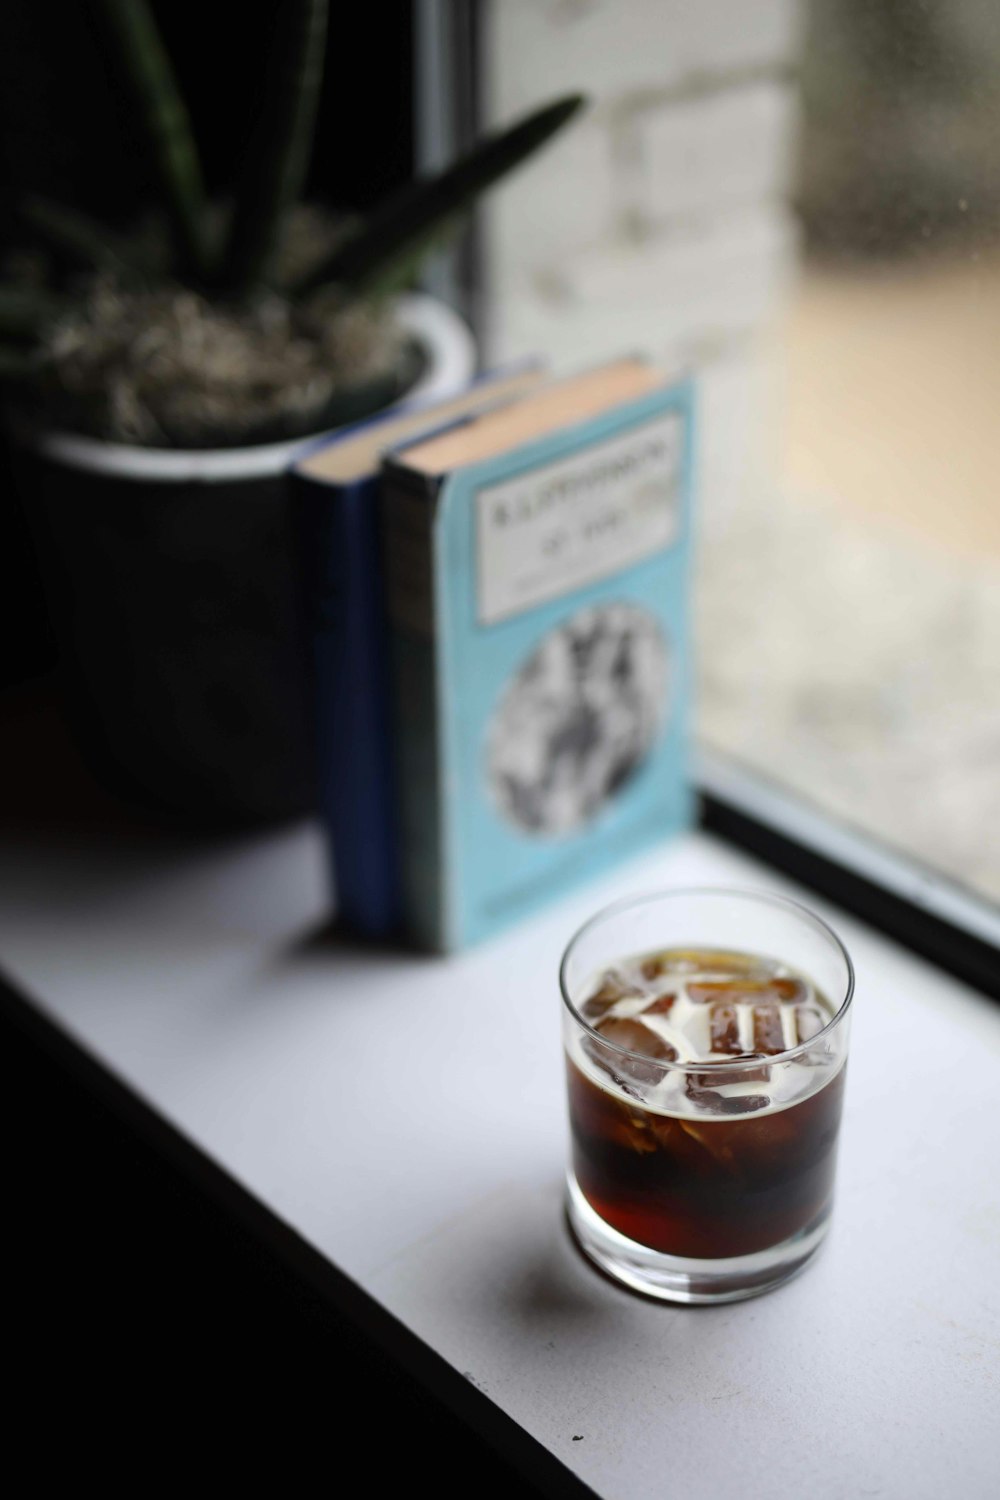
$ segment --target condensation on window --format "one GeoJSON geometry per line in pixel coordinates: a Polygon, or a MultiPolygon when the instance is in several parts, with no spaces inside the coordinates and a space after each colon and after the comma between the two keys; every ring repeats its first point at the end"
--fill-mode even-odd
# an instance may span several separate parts
{"type": "Polygon", "coordinates": [[[1000,625],[1000,8],[969,0],[914,4],[909,0],[812,0],[804,34],[794,202],[802,237],[798,271],[772,333],[772,371],[778,378],[773,457],[777,481],[744,496],[706,540],[700,577],[701,727],[706,739],[864,829],[996,900],[1000,897],[1000,625]]]}

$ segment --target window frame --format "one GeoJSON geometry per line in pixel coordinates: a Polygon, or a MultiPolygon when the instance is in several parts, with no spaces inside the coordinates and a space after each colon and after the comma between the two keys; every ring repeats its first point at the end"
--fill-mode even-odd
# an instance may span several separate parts
{"type": "Polygon", "coordinates": [[[832,816],[723,753],[703,747],[696,754],[694,781],[700,800],[700,824],[704,828],[822,894],[900,944],[992,998],[1000,1000],[1000,911],[974,893],[908,856],[886,846],[864,831],[837,822],[832,816]]]}

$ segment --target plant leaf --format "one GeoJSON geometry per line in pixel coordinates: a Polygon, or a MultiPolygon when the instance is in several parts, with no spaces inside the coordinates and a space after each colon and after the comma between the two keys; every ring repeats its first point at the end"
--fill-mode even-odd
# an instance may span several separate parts
{"type": "Polygon", "coordinates": [[[426,257],[445,246],[449,240],[461,230],[468,217],[468,211],[457,213],[430,227],[423,236],[412,241],[406,250],[400,252],[385,263],[381,270],[375,269],[364,279],[363,290],[366,299],[390,297],[417,286],[421,268],[426,257]]]}
{"type": "Polygon", "coordinates": [[[122,272],[132,268],[115,235],[95,220],[75,209],[69,208],[33,194],[18,205],[19,215],[60,259],[76,266],[83,265],[99,269],[111,269],[122,272]]]}
{"type": "Polygon", "coordinates": [[[470,206],[479,196],[547,142],[583,107],[585,96],[572,95],[549,104],[503,132],[486,138],[458,161],[434,177],[414,183],[371,216],[355,235],[342,244],[294,290],[307,293],[328,282],[360,293],[383,278],[391,262],[408,257],[440,228],[442,223],[470,206]]]}
{"type": "Polygon", "coordinates": [[[322,80],[328,6],[327,0],[286,0],[278,12],[276,41],[266,84],[266,97],[249,140],[236,193],[235,206],[218,281],[221,288],[239,293],[268,278],[286,214],[302,193],[311,153],[322,80]]]}
{"type": "Polygon", "coordinates": [[[150,151],[151,162],[171,227],[183,271],[205,281],[212,265],[207,198],[199,156],[188,113],[148,0],[95,0],[118,54],[119,64],[134,97],[150,151]]]}

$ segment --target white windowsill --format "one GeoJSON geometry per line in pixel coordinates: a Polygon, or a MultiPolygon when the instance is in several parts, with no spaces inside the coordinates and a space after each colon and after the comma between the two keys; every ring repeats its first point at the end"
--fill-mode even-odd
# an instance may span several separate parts
{"type": "Polygon", "coordinates": [[[995,1164],[1000,1157],[1000,1009],[758,863],[703,834],[692,834],[562,902],[494,943],[447,961],[365,951],[312,939],[324,913],[320,836],[308,825],[286,833],[200,846],[9,844],[0,861],[0,963],[44,1012],[437,1351],[602,1495],[708,1497],[987,1494],[995,1484],[995,1394],[1000,1373],[1000,1205],[995,1164]],[[856,960],[858,987],[834,1229],[818,1260],[795,1282],[761,1299],[709,1310],[660,1307],[629,1296],[591,1272],[569,1247],[559,1208],[565,1137],[556,970],[565,939],[597,905],[639,889],[705,883],[762,887],[796,894],[832,920],[856,960]]]}

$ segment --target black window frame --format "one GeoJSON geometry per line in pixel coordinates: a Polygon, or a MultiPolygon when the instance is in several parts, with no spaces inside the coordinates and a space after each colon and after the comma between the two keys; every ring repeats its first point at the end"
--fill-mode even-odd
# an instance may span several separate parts
{"type": "Polygon", "coordinates": [[[831,900],[914,953],[994,999],[1000,999],[1000,911],[977,894],[904,853],[887,846],[866,831],[839,823],[833,816],[726,754],[703,748],[697,754],[695,781],[699,796],[701,826],[831,900]]]}

